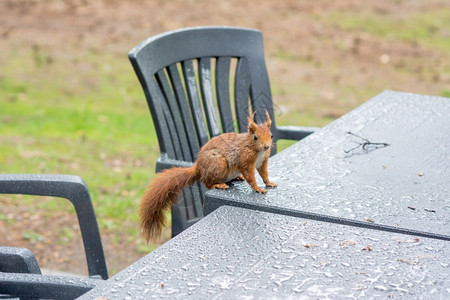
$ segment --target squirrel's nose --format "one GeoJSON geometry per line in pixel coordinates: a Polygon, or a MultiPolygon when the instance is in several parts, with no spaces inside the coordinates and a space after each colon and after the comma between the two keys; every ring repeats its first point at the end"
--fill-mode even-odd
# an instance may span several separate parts
{"type": "Polygon", "coordinates": [[[265,147],[264,145],[264,150],[267,151],[270,147],[266,145],[265,147]]]}

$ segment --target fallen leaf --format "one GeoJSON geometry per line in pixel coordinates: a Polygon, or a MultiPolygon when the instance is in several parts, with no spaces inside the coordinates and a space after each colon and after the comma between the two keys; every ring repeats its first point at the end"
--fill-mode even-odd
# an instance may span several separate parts
{"type": "Polygon", "coordinates": [[[339,244],[341,247],[348,246],[354,246],[355,244],[355,242],[351,241],[342,241],[344,242],[340,242],[339,244]]]}
{"type": "Polygon", "coordinates": [[[414,262],[410,261],[400,258],[398,258],[397,261],[401,262],[411,265],[417,264],[414,262]]]}

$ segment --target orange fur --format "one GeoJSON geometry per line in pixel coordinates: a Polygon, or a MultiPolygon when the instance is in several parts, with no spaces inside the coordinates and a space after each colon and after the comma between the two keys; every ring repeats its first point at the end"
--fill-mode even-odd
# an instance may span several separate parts
{"type": "Polygon", "coordinates": [[[189,168],[175,168],[167,169],[157,174],[155,178],[150,183],[141,201],[139,209],[140,221],[142,232],[147,241],[158,236],[161,232],[162,228],[166,221],[164,211],[168,210],[172,205],[176,203],[179,194],[183,189],[186,186],[193,184],[197,179],[195,175],[195,167],[189,168]]]}
{"type": "Polygon", "coordinates": [[[278,184],[269,181],[267,169],[272,143],[272,135],[270,130],[271,120],[266,111],[267,122],[260,124],[255,124],[252,116],[248,121],[248,133],[227,133],[213,138],[201,148],[197,160],[191,168],[173,168],[165,170],[157,175],[149,185],[147,190],[142,198],[139,211],[140,217],[140,224],[143,234],[147,241],[159,235],[165,223],[164,211],[169,209],[177,200],[179,193],[187,186],[199,181],[203,182],[208,189],[215,188],[229,188],[226,183],[234,179],[245,179],[255,192],[266,193],[266,189],[261,189],[257,184],[255,176],[255,167],[257,170],[267,187],[274,187],[278,184]]]}

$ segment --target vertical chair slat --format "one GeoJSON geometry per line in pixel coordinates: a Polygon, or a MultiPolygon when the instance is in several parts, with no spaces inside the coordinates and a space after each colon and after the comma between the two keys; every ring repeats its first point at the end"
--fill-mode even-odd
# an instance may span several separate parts
{"type": "MultiPolygon", "coordinates": [[[[203,114],[198,91],[193,62],[190,60],[181,62],[186,90],[188,96],[195,127],[197,131],[197,135],[200,146],[204,145],[208,140],[208,135],[203,118],[203,114]]],[[[184,207],[184,211],[188,220],[195,218],[199,214],[195,208],[196,200],[203,196],[197,192],[194,185],[189,188],[185,188],[183,191],[183,197],[179,200],[184,207]]],[[[172,70],[171,75],[178,80],[179,75],[178,71],[172,70]]],[[[197,151],[193,153],[194,155],[194,159],[196,159],[199,151],[199,147],[196,143],[197,151]]],[[[191,132],[194,132],[193,127],[191,132]]],[[[203,214],[203,211],[199,212],[203,214]]]]}
{"type": "Polygon", "coordinates": [[[180,74],[176,63],[168,66],[168,72],[173,88],[174,92],[180,108],[183,121],[191,151],[193,157],[188,161],[192,162],[196,160],[199,150],[199,143],[197,139],[194,134],[195,130],[189,108],[188,103],[180,74]]]}
{"type": "Polygon", "coordinates": [[[187,92],[189,98],[189,102],[191,106],[191,111],[194,119],[194,123],[197,131],[197,135],[201,146],[202,146],[209,140],[208,135],[204,120],[203,111],[200,100],[195,73],[194,66],[192,60],[186,60],[182,62],[183,73],[187,92]]]}
{"type": "Polygon", "coordinates": [[[187,187],[182,191],[181,196],[178,201],[178,205],[185,208],[184,211],[186,215],[186,218],[191,219],[196,217],[196,213],[194,209],[193,203],[194,201],[192,197],[194,196],[192,189],[192,187],[187,187]]]}
{"type": "Polygon", "coordinates": [[[189,161],[192,160],[192,155],[190,149],[186,132],[182,118],[180,113],[180,109],[176,100],[171,86],[169,82],[165,70],[161,70],[155,75],[163,92],[167,101],[168,105],[170,109],[171,115],[175,124],[175,129],[177,132],[177,136],[180,143],[174,143],[176,156],[175,158],[179,160],[185,160],[189,161]]]}
{"type": "Polygon", "coordinates": [[[203,215],[203,199],[202,184],[198,182],[197,182],[192,185],[191,190],[194,197],[191,201],[194,213],[194,217],[196,216],[203,215]],[[201,199],[201,201],[195,201],[195,199],[201,199]]]}
{"type": "Polygon", "coordinates": [[[203,57],[199,59],[199,77],[200,87],[206,118],[209,131],[211,137],[218,136],[220,133],[220,128],[218,120],[218,116],[216,107],[215,102],[212,82],[211,61],[211,57],[203,57]]]}
{"type": "Polygon", "coordinates": [[[157,135],[159,143],[161,150],[161,152],[166,153],[169,157],[174,158],[176,155],[175,150],[173,144],[172,133],[175,129],[167,121],[166,112],[164,111],[168,110],[163,94],[154,78],[148,82],[149,88],[152,92],[150,98],[154,101],[147,101],[154,121],[156,131],[161,133],[157,135]]]}
{"type": "Polygon", "coordinates": [[[218,57],[216,64],[216,74],[215,78],[216,86],[217,100],[219,111],[222,127],[223,133],[230,132],[234,132],[235,130],[233,121],[233,117],[231,109],[230,92],[230,67],[231,57],[218,57]]]}
{"type": "Polygon", "coordinates": [[[247,59],[243,58],[239,58],[236,70],[235,83],[235,107],[238,125],[239,132],[245,132],[247,131],[249,112],[249,104],[250,88],[251,80],[248,65],[247,59]]]}
{"type": "MultiPolygon", "coordinates": [[[[186,130],[187,138],[190,148],[191,156],[189,160],[193,162],[197,157],[199,150],[199,144],[193,132],[195,132],[189,107],[179,70],[176,63],[168,66],[167,71],[172,84],[174,93],[181,111],[184,127],[186,130]]],[[[179,212],[185,214],[185,218],[189,220],[198,216],[197,212],[195,209],[195,201],[199,196],[193,188],[185,188],[182,193],[182,195],[179,199],[177,206],[184,209],[179,212]]]]}

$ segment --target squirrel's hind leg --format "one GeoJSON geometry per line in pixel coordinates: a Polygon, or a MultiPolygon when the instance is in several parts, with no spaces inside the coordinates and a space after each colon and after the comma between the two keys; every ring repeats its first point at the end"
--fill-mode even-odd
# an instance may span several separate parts
{"type": "Polygon", "coordinates": [[[228,168],[228,164],[226,158],[221,154],[214,151],[210,151],[201,156],[199,155],[197,162],[197,168],[200,172],[200,181],[202,181],[208,189],[216,188],[221,189],[225,189],[229,187],[226,183],[227,175],[229,173],[228,168]]]}

